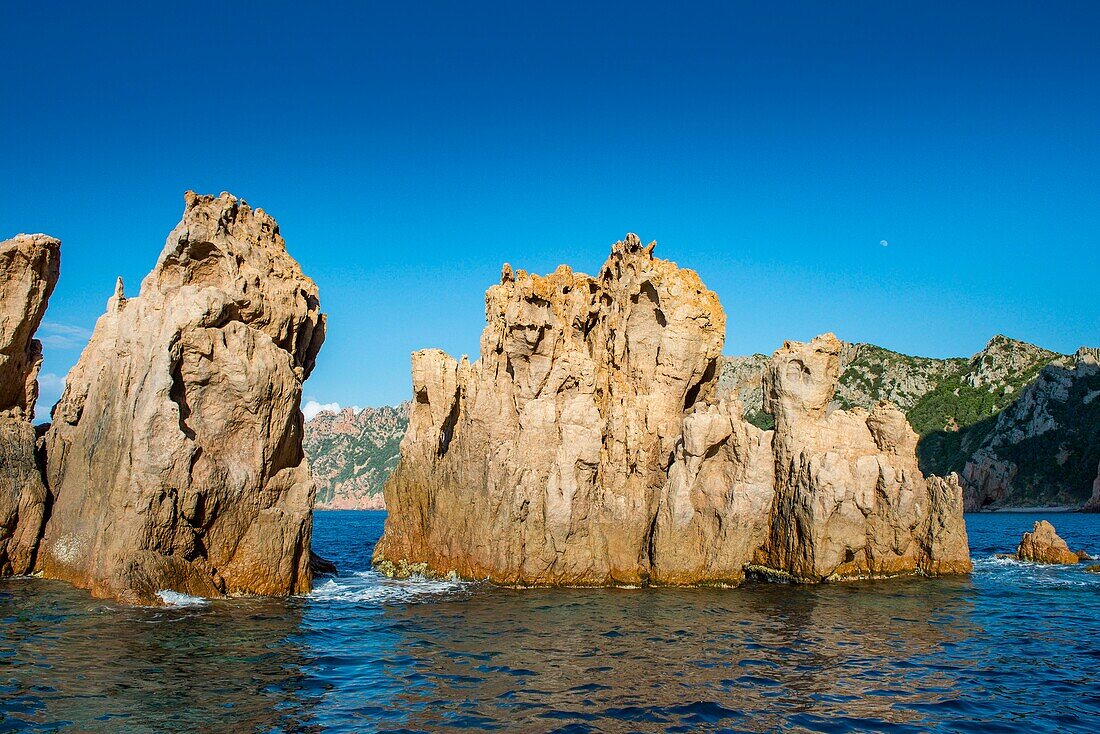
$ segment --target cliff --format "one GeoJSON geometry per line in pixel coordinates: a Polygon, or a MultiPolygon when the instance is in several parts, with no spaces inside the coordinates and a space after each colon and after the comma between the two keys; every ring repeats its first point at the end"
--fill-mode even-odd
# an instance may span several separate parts
{"type": "Polygon", "coordinates": [[[399,445],[407,429],[410,404],[405,402],[395,407],[366,408],[359,411],[347,407],[337,412],[323,410],[306,423],[304,446],[317,486],[315,509],[385,509],[382,487],[397,465],[400,453],[399,445]]]}
{"type": "Polygon", "coordinates": [[[886,404],[873,412],[825,412],[838,385],[840,344],[830,335],[807,345],[790,344],[768,362],[770,392],[761,407],[777,418],[775,432],[745,422],[737,397],[717,397],[725,313],[694,272],[657,258],[632,235],[616,245],[596,279],[562,267],[545,278],[504,267],[500,284],[488,290],[480,359],[471,364],[433,349],[413,354],[413,401],[399,465],[385,488],[388,517],[374,560],[386,573],[450,573],[508,584],[738,584],[747,569],[801,581],[872,575],[956,573],[969,570],[959,487],[941,480],[926,482],[916,465],[916,439],[901,413],[886,404]],[[820,500],[823,512],[801,510],[820,500]]]}
{"type": "Polygon", "coordinates": [[[249,593],[279,595],[308,591],[311,585],[309,565],[314,487],[302,449],[301,390],[324,339],[324,317],[319,310],[317,289],[288,254],[275,220],[226,193],[216,197],[187,194],[183,220],[170,234],[156,266],[143,282],[138,297],[126,298],[120,281],[78,362],[71,371],[45,438],[47,482],[53,504],[36,563],[45,576],[65,580],[96,595],[140,603],[158,603],[157,591],[172,590],[205,597],[249,593]]]}

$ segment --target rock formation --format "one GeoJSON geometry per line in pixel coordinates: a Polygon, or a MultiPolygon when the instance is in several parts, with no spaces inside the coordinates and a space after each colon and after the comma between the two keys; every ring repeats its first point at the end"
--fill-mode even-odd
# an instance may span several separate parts
{"type": "Polygon", "coordinates": [[[958,481],[923,478],[915,462],[916,437],[899,411],[885,404],[872,411],[827,411],[839,378],[839,342],[829,334],[807,345],[788,344],[769,363],[768,409],[776,416],[776,432],[763,430],[743,419],[744,408],[734,395],[716,397],[725,316],[718,301],[693,272],[657,258],[632,235],[616,245],[597,279],[562,268],[543,278],[505,267],[500,284],[488,290],[480,359],[472,364],[432,349],[412,355],[414,397],[399,466],[385,488],[389,516],[374,559],[386,573],[450,573],[508,584],[737,584],[747,568],[804,582],[869,575],[961,573],[970,569],[958,481]]]}
{"type": "Polygon", "coordinates": [[[931,575],[970,572],[970,563],[962,515],[962,493],[956,478],[925,480],[917,466],[917,437],[902,412],[886,401],[872,409],[828,410],[839,378],[840,343],[831,333],[805,344],[787,342],[773,358],[764,383],[765,409],[775,416],[776,509],[772,532],[760,556],[763,568],[807,582],[836,578],[895,575],[917,571],[931,575]]]}
{"type": "Polygon", "coordinates": [[[1021,560],[1047,564],[1076,564],[1081,560],[1078,555],[1070,550],[1065,540],[1058,536],[1053,526],[1045,520],[1040,520],[1035,523],[1031,532],[1025,532],[1016,552],[1016,557],[1021,560]]]}
{"type": "Polygon", "coordinates": [[[308,591],[314,486],[302,449],[301,391],[324,338],[324,317],[319,311],[317,289],[289,255],[272,217],[229,195],[201,196],[188,192],[182,221],[170,234],[160,258],[135,298],[125,298],[120,284],[69,378],[46,437],[47,477],[53,504],[36,564],[44,574],[90,590],[94,595],[154,604],[161,589],[203,596],[246,593],[280,595],[308,591]]]}
{"type": "Polygon", "coordinates": [[[33,336],[42,319],[59,275],[60,241],[44,235],[20,235],[0,244],[0,575],[26,573],[30,571],[42,526],[46,504],[46,492],[36,458],[36,440],[33,419],[38,392],[37,377],[42,361],[42,346],[33,336]]]}
{"type": "Polygon", "coordinates": [[[651,526],[668,467],[682,430],[683,415],[713,387],[726,321],[716,296],[704,287],[696,274],[657,258],[633,236],[616,245],[598,278],[578,274],[564,266],[545,278],[504,267],[501,283],[486,292],[486,327],[481,338],[481,359],[471,366],[434,349],[413,355],[414,398],[400,464],[386,487],[387,525],[375,558],[396,563],[425,563],[434,570],[511,584],[639,584],[648,581],[651,526]]]}

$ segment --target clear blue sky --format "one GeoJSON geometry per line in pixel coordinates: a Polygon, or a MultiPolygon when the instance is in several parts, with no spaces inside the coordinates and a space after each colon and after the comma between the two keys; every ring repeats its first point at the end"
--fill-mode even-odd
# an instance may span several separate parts
{"type": "Polygon", "coordinates": [[[133,295],[181,214],[183,191],[232,192],[276,216],[292,253],[319,285],[330,334],[305,395],[317,401],[364,405],[398,402],[409,394],[409,352],[426,346],[474,355],[483,323],[483,290],[498,279],[501,262],[542,273],[562,262],[592,273],[627,230],[658,241],[658,254],[695,269],[720,296],[728,315],[727,353],[771,352],[786,338],[805,339],[824,331],[918,355],[968,355],[998,331],[1064,352],[1100,341],[1100,2],[885,2],[877,1],[680,4],[506,3],[233,3],[216,5],[17,2],[1,3],[0,237],[41,230],[63,239],[63,275],[47,315],[44,400],[73,362],[121,273],[133,295]]]}

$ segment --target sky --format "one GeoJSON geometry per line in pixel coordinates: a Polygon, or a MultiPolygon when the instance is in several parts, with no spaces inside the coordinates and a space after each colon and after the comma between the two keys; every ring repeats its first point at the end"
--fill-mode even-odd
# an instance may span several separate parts
{"type": "Polygon", "coordinates": [[[475,357],[484,320],[484,290],[498,280],[502,262],[534,272],[551,272],[560,262],[593,274],[627,231],[657,242],[657,254],[698,271],[727,310],[726,354],[770,353],[786,339],[804,340],[827,331],[914,355],[972,355],[998,332],[1063,352],[1100,343],[1100,43],[1100,3],[1085,1],[668,3],[383,3],[77,4],[0,2],[0,240],[21,232],[45,232],[62,239],[62,275],[39,335],[45,346],[40,416],[55,399],[121,275],[133,296],[183,211],[183,192],[231,192],[276,217],[291,253],[319,286],[329,336],[305,390],[306,402],[358,406],[394,404],[410,395],[409,354],[428,346],[475,357]]]}

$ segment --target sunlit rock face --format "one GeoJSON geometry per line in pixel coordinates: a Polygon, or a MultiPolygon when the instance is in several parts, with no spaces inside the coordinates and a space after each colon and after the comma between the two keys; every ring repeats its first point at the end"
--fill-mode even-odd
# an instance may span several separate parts
{"type": "Polygon", "coordinates": [[[1044,519],[1034,523],[1032,531],[1024,533],[1015,555],[1020,560],[1056,565],[1069,565],[1078,563],[1081,559],[1078,555],[1070,550],[1066,541],[1057,534],[1053,525],[1044,519]]]}
{"type": "Polygon", "coordinates": [[[307,591],[311,585],[309,564],[314,486],[302,450],[301,392],[324,338],[324,317],[320,312],[316,287],[288,254],[275,220],[226,193],[217,197],[186,194],[184,218],[170,235],[157,263],[134,298],[125,298],[121,282],[68,380],[46,438],[47,478],[53,505],[36,563],[43,574],[89,589],[93,594],[138,603],[156,603],[158,590],[171,590],[202,596],[244,593],[282,595],[307,591]]]}
{"type": "Polygon", "coordinates": [[[384,573],[451,573],[509,584],[737,584],[749,569],[805,582],[870,575],[957,573],[969,571],[960,486],[952,480],[926,481],[916,466],[916,438],[902,414],[885,403],[873,411],[827,412],[838,381],[837,340],[829,334],[807,345],[789,344],[772,359],[768,371],[768,407],[776,416],[776,431],[764,431],[746,422],[737,399],[715,399],[718,363],[726,319],[716,297],[693,272],[658,259],[632,235],[617,245],[596,279],[563,267],[543,278],[505,267],[501,283],[487,291],[487,321],[478,362],[456,361],[437,349],[415,353],[412,362],[414,397],[399,466],[385,488],[388,521],[374,558],[384,573]]]}
{"type": "Polygon", "coordinates": [[[743,579],[745,566],[751,563],[768,535],[775,498],[775,466],[772,452],[773,432],[762,430],[742,419],[743,410],[739,402],[724,400],[715,405],[699,406],[684,418],[682,439],[678,445],[653,525],[652,544],[652,578],[655,583],[678,585],[709,583],[735,585],[743,579]]]}
{"type": "Polygon", "coordinates": [[[831,333],[805,343],[787,342],[773,357],[764,380],[765,409],[775,416],[774,454],[776,471],[776,498],[770,536],[758,559],[760,568],[805,581],[917,573],[965,573],[971,569],[962,511],[962,492],[956,477],[926,480],[917,466],[917,437],[902,412],[886,401],[871,409],[828,410],[838,384],[840,343],[831,333]]]}
{"type": "Polygon", "coordinates": [[[726,325],[718,298],[691,272],[658,258],[633,235],[616,244],[597,278],[577,273],[564,266],[545,278],[505,267],[500,284],[488,290],[480,359],[472,365],[432,350],[413,355],[414,399],[400,464],[385,489],[388,514],[385,534],[376,551],[378,561],[426,563],[434,570],[514,584],[637,584],[649,581],[652,524],[682,430],[683,416],[712,389],[726,325]]]}
{"type": "Polygon", "coordinates": [[[42,361],[42,346],[34,337],[59,276],[60,241],[45,235],[20,235],[0,243],[0,575],[28,573],[41,531],[46,505],[46,492],[35,456],[35,431],[32,423],[38,394],[37,377],[42,361]]]}

